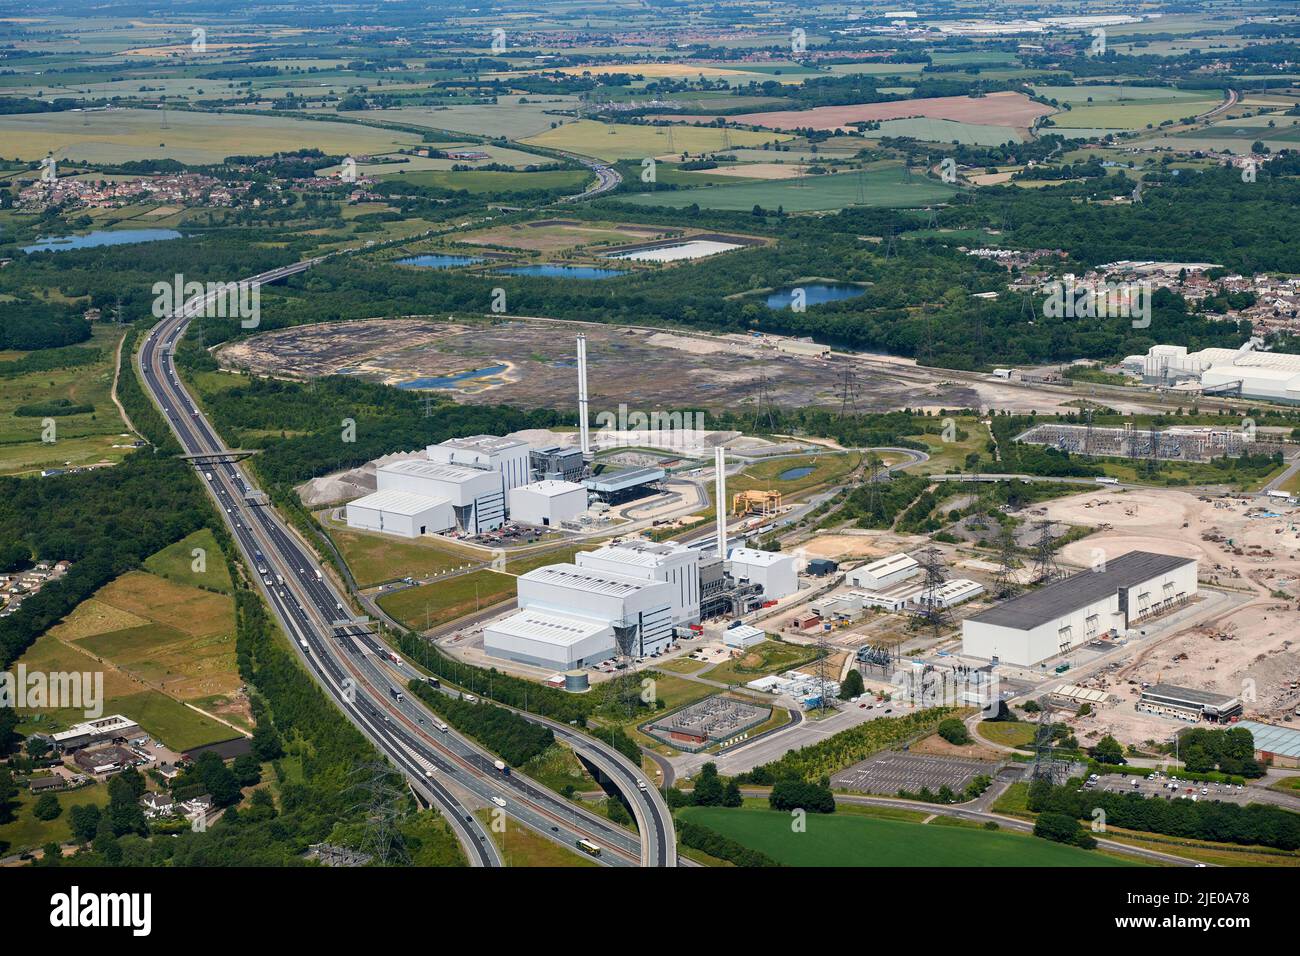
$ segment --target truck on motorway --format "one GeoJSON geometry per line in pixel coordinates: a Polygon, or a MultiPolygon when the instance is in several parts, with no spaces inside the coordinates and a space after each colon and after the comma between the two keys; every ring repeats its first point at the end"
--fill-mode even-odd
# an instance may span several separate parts
{"type": "Polygon", "coordinates": [[[396,688],[390,686],[389,689],[390,696],[396,701],[401,702],[404,698],[404,694],[396,688]]]}
{"type": "Polygon", "coordinates": [[[438,721],[436,725],[439,731],[445,734],[449,732],[448,725],[444,722],[438,721]]]}
{"type": "Polygon", "coordinates": [[[276,576],[277,583],[280,585],[284,585],[285,582],[283,576],[277,573],[276,576]]]}
{"type": "Polygon", "coordinates": [[[1116,478],[1107,476],[1099,476],[1095,478],[1096,483],[1111,485],[1118,485],[1120,481],[1116,478]]]}
{"type": "Polygon", "coordinates": [[[504,776],[510,776],[510,767],[502,760],[499,759],[494,762],[494,767],[504,776]]]}
{"type": "Polygon", "coordinates": [[[315,573],[317,580],[323,580],[323,572],[319,569],[315,569],[315,573]]]}

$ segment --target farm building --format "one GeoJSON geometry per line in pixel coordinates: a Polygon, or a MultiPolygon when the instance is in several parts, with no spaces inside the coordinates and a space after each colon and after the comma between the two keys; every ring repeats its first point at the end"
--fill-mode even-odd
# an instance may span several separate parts
{"type": "Polygon", "coordinates": [[[963,621],[963,655],[1021,665],[1033,665],[1111,632],[1118,633],[1191,599],[1197,592],[1197,561],[1180,556],[1134,551],[1106,563],[1103,569],[1080,572],[998,604],[963,621]]]}
{"type": "Polygon", "coordinates": [[[121,715],[113,715],[75,724],[65,731],[53,734],[51,739],[55,746],[66,753],[94,744],[127,739],[140,733],[141,729],[137,723],[121,715]]]}

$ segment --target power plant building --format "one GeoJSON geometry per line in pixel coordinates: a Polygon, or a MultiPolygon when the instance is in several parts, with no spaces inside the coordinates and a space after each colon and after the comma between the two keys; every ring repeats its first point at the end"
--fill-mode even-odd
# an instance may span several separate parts
{"type": "Polygon", "coordinates": [[[588,509],[588,493],[583,485],[568,481],[548,479],[518,486],[507,492],[510,519],[521,523],[543,527],[556,527],[567,521],[574,521],[588,509]]]}
{"type": "Polygon", "coordinates": [[[553,668],[581,667],[623,651],[640,658],[666,649],[672,640],[672,586],[667,583],[563,563],[536,569],[517,578],[519,613],[484,627],[484,651],[490,656],[553,668]]]}
{"type": "Polygon", "coordinates": [[[1134,551],[1107,562],[1102,569],[1080,572],[998,604],[963,621],[963,655],[1023,666],[1031,666],[1103,636],[1122,632],[1191,599],[1197,592],[1197,561],[1180,556],[1134,551]]]}
{"type": "Polygon", "coordinates": [[[578,553],[575,558],[577,566],[594,570],[665,582],[671,587],[672,614],[671,621],[674,626],[688,625],[700,621],[700,551],[674,543],[657,543],[644,540],[632,540],[605,546],[594,551],[578,553]]]}
{"type": "Polygon", "coordinates": [[[532,481],[531,456],[529,443],[519,439],[488,435],[480,435],[452,439],[427,447],[426,455],[430,461],[453,465],[460,465],[499,472],[501,476],[503,494],[532,481]]]}
{"type": "Polygon", "coordinates": [[[776,600],[798,592],[798,578],[794,557],[780,553],[742,547],[736,547],[729,551],[727,559],[729,571],[733,579],[739,582],[747,582],[761,586],[764,597],[776,600]]]}
{"type": "Polygon", "coordinates": [[[383,465],[376,470],[378,491],[399,491],[434,499],[446,499],[453,509],[456,527],[467,534],[476,535],[499,527],[505,522],[505,502],[501,475],[493,470],[421,460],[406,460],[383,465]]]}

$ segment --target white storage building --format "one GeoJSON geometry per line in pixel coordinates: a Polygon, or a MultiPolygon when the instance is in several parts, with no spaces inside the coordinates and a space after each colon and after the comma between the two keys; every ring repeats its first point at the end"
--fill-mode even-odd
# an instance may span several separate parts
{"type": "Polygon", "coordinates": [[[1080,572],[998,604],[963,621],[963,655],[1026,666],[1033,665],[1113,631],[1119,633],[1192,598],[1197,592],[1197,562],[1192,558],[1134,550],[1106,563],[1103,569],[1080,572]]]}
{"type": "Polygon", "coordinates": [[[561,480],[543,480],[511,488],[507,495],[509,516],[512,520],[526,524],[545,527],[559,526],[562,522],[575,520],[588,509],[587,491],[583,485],[561,480]]]}
{"type": "Polygon", "coordinates": [[[594,551],[577,553],[574,561],[579,567],[649,580],[666,582],[671,588],[672,622],[676,627],[696,623],[700,621],[700,551],[673,542],[659,543],[642,540],[631,540],[605,546],[594,551]]]}
{"type": "Polygon", "coordinates": [[[731,549],[728,555],[728,570],[735,581],[748,581],[762,586],[764,596],[769,599],[778,599],[798,592],[798,579],[794,557],[780,553],[739,547],[731,549]]]}
{"type": "Polygon", "coordinates": [[[762,629],[748,624],[742,624],[723,631],[723,642],[725,646],[735,649],[746,649],[764,641],[767,633],[762,629]]]}
{"type": "Polygon", "coordinates": [[[486,469],[418,460],[405,460],[379,466],[377,470],[377,491],[399,491],[431,498],[442,498],[450,502],[455,516],[455,526],[466,533],[477,534],[500,527],[505,521],[505,502],[499,473],[486,469]]]}
{"type": "Polygon", "coordinates": [[[373,492],[346,505],[346,519],[349,527],[388,533],[409,538],[428,533],[439,533],[455,527],[455,520],[451,502],[445,498],[437,498],[395,490],[373,492]]]}
{"type": "MultiPolygon", "coordinates": [[[[965,602],[984,592],[984,587],[977,582],[967,579],[956,578],[946,581],[934,590],[933,599],[933,604],[941,608],[949,608],[965,602]]],[[[914,595],[913,599],[914,603],[921,607],[925,607],[931,600],[923,589],[914,595]]]]}
{"type": "Polygon", "coordinates": [[[568,669],[588,666],[615,655],[615,641],[612,627],[602,621],[534,609],[528,609],[485,626],[483,636],[485,653],[490,656],[547,668],[568,669]]]}
{"type": "Polygon", "coordinates": [[[850,571],[847,576],[848,584],[875,592],[884,591],[919,574],[921,569],[919,564],[907,554],[898,553],[877,560],[850,571]]]}

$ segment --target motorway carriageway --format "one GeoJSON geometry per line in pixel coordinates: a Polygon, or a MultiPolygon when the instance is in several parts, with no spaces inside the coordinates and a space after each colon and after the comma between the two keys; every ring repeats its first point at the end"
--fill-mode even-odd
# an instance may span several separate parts
{"type": "MultiPolygon", "coordinates": [[[[571,846],[579,839],[588,839],[607,851],[597,860],[607,865],[676,865],[675,844],[666,815],[646,795],[637,793],[634,772],[596,751],[588,738],[563,725],[558,734],[586,751],[586,755],[643,800],[632,799],[640,823],[648,809],[653,815],[655,836],[643,846],[636,836],[552,794],[521,775],[504,776],[495,770],[492,756],[454,732],[440,733],[430,713],[407,697],[395,701],[393,687],[374,661],[387,654],[363,625],[334,625],[350,616],[308,549],[295,539],[239,467],[220,454],[225,449],[175,376],[170,350],[191,317],[202,312],[207,297],[193,299],[150,331],[139,353],[144,381],[188,455],[213,455],[211,463],[198,466],[231,531],[284,630],[294,640],[307,667],[352,722],[389,756],[425,801],[439,806],[475,866],[501,866],[501,856],[483,825],[435,775],[442,774],[485,803],[498,799],[506,801],[505,813],[562,845],[571,846]]],[[[322,260],[309,260],[249,279],[267,283],[300,272],[322,260]]]]}

